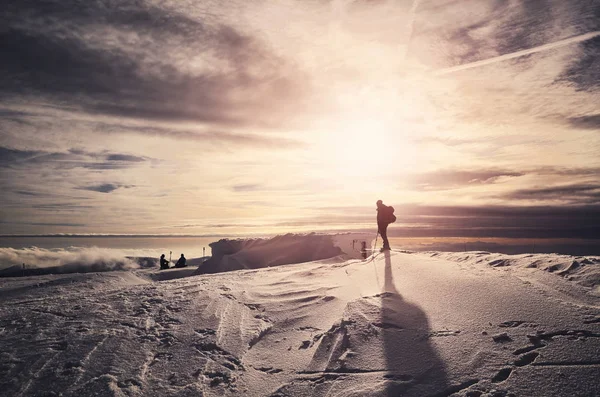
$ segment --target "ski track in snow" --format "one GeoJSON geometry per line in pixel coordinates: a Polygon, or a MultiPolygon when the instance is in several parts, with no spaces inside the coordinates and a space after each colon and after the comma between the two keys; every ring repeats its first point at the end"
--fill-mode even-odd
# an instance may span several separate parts
{"type": "Polygon", "coordinates": [[[362,260],[335,260],[182,278],[151,282],[157,278],[151,270],[78,275],[38,276],[16,281],[15,289],[5,280],[2,287],[3,304],[0,310],[0,389],[5,395],[120,396],[383,396],[387,395],[432,396],[550,395],[558,390],[563,395],[590,396],[600,392],[597,377],[600,366],[600,313],[590,271],[600,263],[600,259],[545,255],[513,256],[485,253],[427,253],[391,252],[362,260]]]}

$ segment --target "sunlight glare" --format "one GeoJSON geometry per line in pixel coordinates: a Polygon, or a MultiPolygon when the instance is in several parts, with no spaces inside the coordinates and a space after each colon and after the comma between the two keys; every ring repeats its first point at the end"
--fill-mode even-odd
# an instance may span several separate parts
{"type": "Polygon", "coordinates": [[[383,120],[367,117],[349,119],[342,123],[334,130],[325,134],[321,149],[322,157],[327,174],[334,178],[343,179],[353,178],[376,177],[388,174],[404,164],[411,161],[412,155],[409,142],[404,139],[399,127],[395,127],[383,120]]]}

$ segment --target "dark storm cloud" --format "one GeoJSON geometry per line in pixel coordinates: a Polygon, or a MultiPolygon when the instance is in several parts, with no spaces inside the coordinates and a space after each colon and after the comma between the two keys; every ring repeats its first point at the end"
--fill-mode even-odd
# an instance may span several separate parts
{"type": "Polygon", "coordinates": [[[475,171],[453,170],[445,170],[419,174],[407,178],[408,183],[416,185],[419,188],[427,190],[429,189],[434,190],[463,187],[468,185],[493,184],[503,177],[517,177],[525,175],[524,173],[505,170],[487,170],[475,171]]]}
{"type": "Polygon", "coordinates": [[[128,185],[116,184],[110,183],[106,183],[104,184],[94,185],[90,186],[80,187],[81,188],[79,189],[92,191],[102,193],[110,193],[120,188],[130,188],[134,186],[128,185]]]}
{"type": "Polygon", "coordinates": [[[139,4],[129,6],[119,3],[65,1],[61,2],[25,2],[14,2],[4,11],[6,26],[0,30],[0,51],[3,55],[0,71],[1,95],[5,97],[16,95],[41,95],[73,103],[88,112],[131,117],[170,120],[199,120],[218,123],[237,124],[249,120],[243,111],[260,110],[259,102],[290,98],[296,93],[293,84],[278,74],[281,62],[271,55],[253,39],[224,24],[194,20],[171,10],[139,4]],[[174,48],[182,55],[216,57],[218,62],[212,72],[200,74],[178,69],[176,59],[161,58],[155,55],[174,48]],[[97,28],[101,26],[124,33],[133,32],[143,39],[136,48],[137,52],[120,45],[122,39],[107,37],[104,44],[85,29],[89,26],[97,28]],[[240,99],[238,93],[260,88],[259,101],[255,95],[240,99]]]}
{"type": "Polygon", "coordinates": [[[100,153],[88,152],[77,149],[72,149],[67,152],[53,152],[37,151],[17,150],[4,147],[0,147],[0,168],[19,168],[33,166],[37,167],[42,166],[51,166],[62,169],[82,168],[95,169],[120,169],[133,167],[141,162],[150,160],[147,158],[125,154],[98,152],[100,153]]]}
{"type": "MultiPolygon", "coordinates": [[[[594,115],[585,116],[579,117],[573,117],[568,119],[569,124],[574,127],[579,128],[585,129],[600,130],[600,114],[596,114],[594,115]]],[[[600,68],[596,75],[600,80],[600,68]]]]}
{"type": "Polygon", "coordinates": [[[539,201],[558,200],[570,203],[589,204],[600,204],[600,184],[572,184],[569,185],[545,187],[517,190],[506,194],[505,197],[514,200],[534,200],[539,201]]]}

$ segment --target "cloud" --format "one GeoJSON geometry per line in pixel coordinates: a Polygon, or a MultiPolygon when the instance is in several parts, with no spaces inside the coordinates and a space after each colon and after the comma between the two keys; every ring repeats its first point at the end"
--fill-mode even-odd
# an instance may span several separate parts
{"type": "MultiPolygon", "coordinates": [[[[15,120],[22,121],[33,129],[21,129],[9,128],[17,132],[23,131],[22,136],[34,136],[39,137],[40,133],[47,134],[57,134],[67,144],[73,144],[71,136],[82,137],[82,132],[89,134],[87,140],[92,140],[100,135],[123,137],[124,134],[142,137],[162,137],[180,141],[198,142],[204,145],[203,150],[218,151],[243,148],[256,149],[272,148],[291,149],[307,149],[307,143],[303,140],[281,134],[256,133],[222,128],[201,128],[195,129],[187,125],[183,126],[171,123],[160,125],[146,121],[130,123],[121,120],[114,122],[109,122],[89,116],[85,119],[75,117],[71,114],[61,114],[57,117],[47,113],[45,109],[39,109],[38,113],[32,113],[37,117],[15,116],[15,120]]],[[[67,151],[72,154],[94,157],[105,157],[107,161],[141,162],[155,160],[144,156],[134,156],[130,154],[99,152],[95,153],[79,149],[72,148],[67,151]]]]}
{"type": "Polygon", "coordinates": [[[141,128],[133,129],[139,132],[149,135],[161,136],[184,140],[189,140],[203,142],[212,147],[217,149],[222,150],[228,146],[235,148],[247,147],[248,148],[293,148],[300,149],[306,147],[306,143],[302,141],[295,139],[277,136],[262,135],[247,133],[242,133],[219,131],[200,131],[182,130],[171,128],[141,128]]]}
{"type": "MultiPolygon", "coordinates": [[[[600,31],[600,7],[589,2],[580,1],[567,4],[559,0],[523,1],[514,1],[510,2],[466,0],[461,2],[445,2],[441,4],[423,4],[419,6],[415,23],[415,31],[411,41],[410,54],[425,64],[438,68],[444,68],[484,61],[556,42],[592,32],[600,31]],[[456,18],[457,12],[461,9],[470,11],[456,18]]],[[[599,60],[598,37],[582,44],[584,56],[576,60],[564,77],[586,89],[598,83],[596,78],[594,82],[599,60]]]]}
{"type": "Polygon", "coordinates": [[[265,186],[257,184],[238,184],[240,185],[236,185],[232,186],[232,190],[236,192],[241,192],[256,191],[261,189],[265,186]]]}
{"type": "Polygon", "coordinates": [[[572,184],[565,185],[517,190],[504,195],[512,200],[556,201],[560,201],[572,204],[600,204],[600,184],[572,184]]]}
{"type": "Polygon", "coordinates": [[[7,27],[0,32],[0,50],[5,56],[0,66],[2,89],[0,96],[28,95],[32,93],[72,104],[86,112],[136,118],[178,121],[191,120],[230,125],[258,122],[257,115],[269,104],[283,108],[283,101],[291,101],[298,96],[300,87],[287,77],[289,71],[283,62],[257,40],[207,14],[195,20],[178,12],[143,4],[135,8],[116,3],[108,7],[99,2],[78,3],[51,1],[41,7],[35,2],[25,1],[11,4],[7,12],[7,27]],[[197,67],[189,67],[195,62],[197,67]]]}
{"type": "Polygon", "coordinates": [[[28,191],[22,190],[18,190],[14,192],[20,195],[37,197],[41,197],[45,196],[45,194],[38,192],[28,191]]]}
{"type": "Polygon", "coordinates": [[[568,118],[568,121],[571,126],[578,128],[585,129],[600,130],[600,114],[595,114],[593,115],[584,116],[578,117],[574,117],[568,118]]]}
{"type": "Polygon", "coordinates": [[[427,136],[425,137],[419,137],[414,141],[421,144],[441,144],[441,145],[453,147],[466,145],[477,144],[481,141],[477,139],[465,139],[445,137],[431,136],[427,136]]]}
{"type": "Polygon", "coordinates": [[[105,183],[105,184],[94,185],[90,186],[80,187],[80,189],[103,193],[110,193],[120,188],[130,188],[134,186],[130,185],[126,185],[109,183],[105,183]]]}
{"type": "Polygon", "coordinates": [[[600,172],[600,168],[596,167],[574,167],[570,168],[566,167],[540,167],[527,172],[542,175],[550,175],[569,176],[576,177],[597,176],[600,172]]]}
{"type": "Polygon", "coordinates": [[[0,117],[5,118],[10,118],[25,117],[29,117],[35,115],[35,113],[32,113],[15,110],[9,109],[0,109],[0,117]]]}
{"type": "MultiPolygon", "coordinates": [[[[600,86],[600,79],[597,78],[600,73],[600,37],[597,37],[581,44],[580,51],[580,55],[572,65],[563,74],[560,79],[575,83],[580,90],[590,91],[597,90],[600,86]]],[[[595,30],[600,32],[600,6],[597,6],[591,11],[595,13],[595,17],[590,19],[590,23],[594,24],[595,30]]]]}
{"type": "Polygon", "coordinates": [[[408,183],[416,185],[418,188],[426,190],[439,190],[451,188],[457,188],[474,185],[491,184],[498,182],[502,178],[513,178],[525,175],[523,172],[518,172],[506,170],[486,170],[476,171],[454,170],[443,170],[413,175],[406,178],[408,183]]]}
{"type": "Polygon", "coordinates": [[[107,161],[130,162],[143,162],[147,160],[145,157],[136,156],[124,154],[109,154],[105,157],[107,161]]]}
{"type": "Polygon", "coordinates": [[[83,227],[87,225],[80,223],[61,223],[39,222],[14,222],[0,221],[1,224],[16,225],[21,225],[42,226],[55,226],[76,227],[83,227]]]}
{"type": "Polygon", "coordinates": [[[35,204],[30,205],[30,208],[47,212],[53,212],[51,213],[60,212],[64,212],[79,213],[83,210],[90,210],[94,208],[94,206],[81,204],[74,202],[61,202],[57,203],[35,204]]]}
{"type": "Polygon", "coordinates": [[[99,152],[95,153],[76,149],[72,149],[66,152],[49,152],[38,150],[18,150],[0,146],[0,168],[10,168],[50,166],[62,169],[82,168],[95,169],[120,169],[132,167],[141,162],[150,160],[149,158],[124,154],[99,152]]]}

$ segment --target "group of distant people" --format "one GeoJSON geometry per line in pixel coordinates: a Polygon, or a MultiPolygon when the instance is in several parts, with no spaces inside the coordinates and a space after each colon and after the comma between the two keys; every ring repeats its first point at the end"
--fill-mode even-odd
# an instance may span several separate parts
{"type": "MultiPolygon", "coordinates": [[[[160,268],[161,270],[168,269],[170,268],[169,264],[170,262],[165,258],[165,254],[162,254],[160,258],[160,268]]],[[[185,259],[183,252],[173,268],[182,268],[187,266],[186,263],[186,257],[185,259]]]]}

